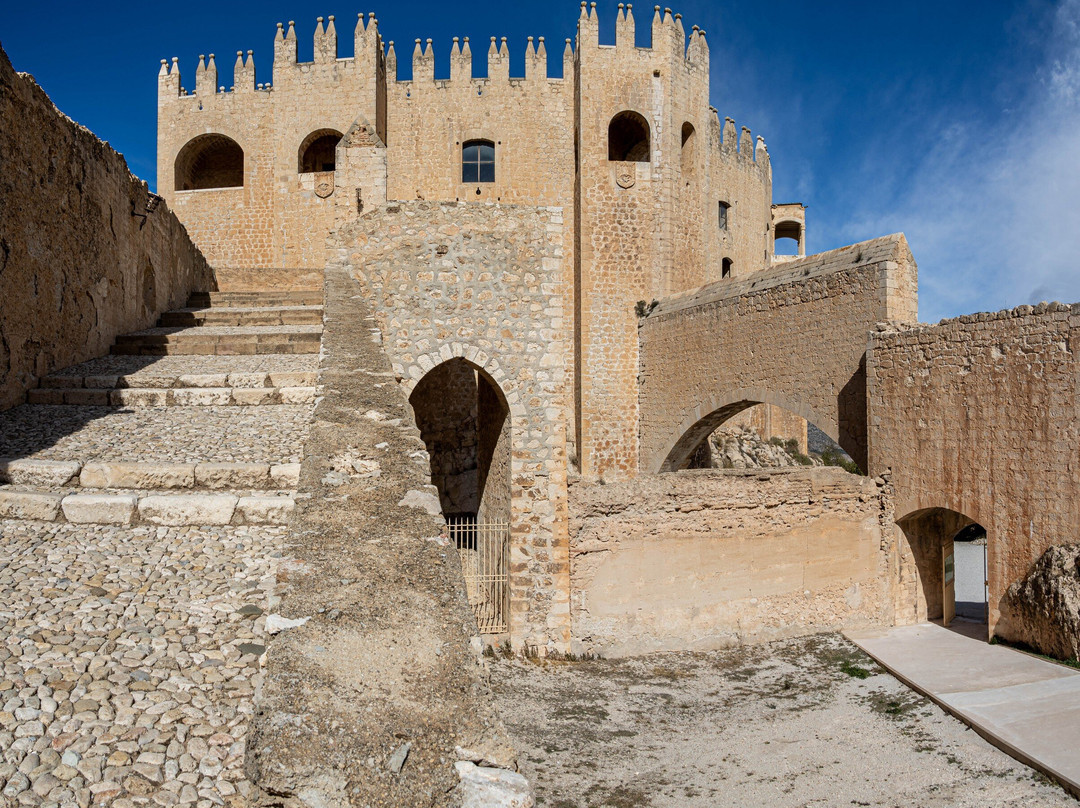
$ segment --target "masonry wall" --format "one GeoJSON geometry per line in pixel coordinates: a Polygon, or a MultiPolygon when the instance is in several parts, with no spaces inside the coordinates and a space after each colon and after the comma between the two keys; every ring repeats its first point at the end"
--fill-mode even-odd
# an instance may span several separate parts
{"type": "Polygon", "coordinates": [[[577,481],[570,486],[572,618],[575,649],[617,656],[664,650],[699,650],[891,622],[887,552],[882,541],[886,511],[877,482],[836,469],[758,472],[694,471],[642,476],[635,480],[604,485],[577,481]]]}
{"type": "Polygon", "coordinates": [[[566,396],[561,209],[485,204],[424,202],[389,203],[336,232],[337,262],[359,280],[377,318],[385,348],[401,385],[409,394],[436,365],[462,357],[500,390],[510,410],[511,632],[515,645],[562,650],[569,644],[569,581],[566,517],[566,396]]]}
{"type": "MultiPolygon", "coordinates": [[[[1021,579],[1050,545],[1075,542],[1080,521],[1080,481],[1077,452],[1080,441],[1080,363],[1075,352],[1080,341],[1080,305],[1041,304],[1001,312],[969,315],[938,324],[889,329],[872,333],[867,357],[870,430],[870,468],[873,473],[891,469],[896,489],[896,514],[899,521],[942,507],[979,523],[987,530],[991,631],[997,626],[1009,637],[1008,611],[1003,598],[1009,585],[1021,579]]],[[[916,561],[923,549],[905,537],[898,619],[911,623],[935,600],[938,582],[920,575],[916,561]]],[[[929,536],[916,542],[942,538],[929,536]]]]}
{"type": "Polygon", "coordinates": [[[682,468],[703,439],[724,421],[754,403],[773,404],[812,422],[840,444],[865,469],[866,463],[865,353],[867,334],[879,321],[913,321],[916,308],[916,268],[903,235],[895,235],[802,259],[742,280],[724,281],[664,300],[640,325],[640,441],[643,472],[682,468]]]}
{"type": "Polygon", "coordinates": [[[82,127],[61,114],[30,76],[16,73],[4,52],[0,49],[0,153],[4,158],[0,177],[0,349],[0,411],[23,402],[25,391],[50,371],[107,353],[116,335],[151,326],[161,311],[184,304],[191,290],[208,290],[213,281],[207,264],[173,213],[164,204],[147,213],[150,197],[145,183],[132,176],[122,156],[82,127]]]}

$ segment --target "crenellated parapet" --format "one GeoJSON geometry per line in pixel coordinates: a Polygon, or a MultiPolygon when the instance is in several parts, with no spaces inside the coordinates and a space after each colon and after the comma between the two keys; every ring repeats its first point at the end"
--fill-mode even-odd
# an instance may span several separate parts
{"type": "Polygon", "coordinates": [[[571,40],[567,38],[563,56],[563,76],[554,78],[548,76],[548,55],[544,37],[528,37],[525,54],[525,77],[511,77],[510,72],[510,52],[506,37],[491,36],[486,55],[487,76],[475,75],[472,46],[468,37],[453,37],[449,59],[449,79],[435,79],[436,56],[432,39],[415,39],[411,57],[412,77],[408,79],[398,78],[398,58],[395,43],[390,40],[385,57],[387,80],[403,86],[437,84],[444,89],[458,82],[485,82],[489,83],[531,81],[557,82],[573,78],[574,54],[571,40]]]}
{"type": "MultiPolygon", "coordinates": [[[[635,53],[644,58],[666,58],[675,62],[682,62],[687,70],[708,75],[709,53],[704,30],[694,25],[688,41],[681,15],[655,5],[651,23],[651,42],[649,47],[637,47],[636,42],[636,27],[632,4],[619,3],[617,12],[615,31],[615,51],[622,53],[635,53]]],[[[577,40],[579,50],[607,47],[599,43],[599,21],[595,2],[582,2],[578,21],[577,40]]]]}
{"type": "Polygon", "coordinates": [[[734,120],[727,116],[721,125],[718,112],[715,108],[709,107],[709,140],[711,152],[719,157],[722,162],[726,164],[760,172],[767,176],[771,176],[771,168],[769,154],[763,137],[759,136],[755,140],[750,129],[746,127],[737,128],[734,120]]]}

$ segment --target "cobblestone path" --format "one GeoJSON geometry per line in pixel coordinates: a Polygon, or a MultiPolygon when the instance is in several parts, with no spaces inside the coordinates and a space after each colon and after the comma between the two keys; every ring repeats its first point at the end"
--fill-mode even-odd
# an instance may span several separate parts
{"type": "Polygon", "coordinates": [[[304,343],[283,354],[250,352],[251,346],[284,344],[297,327],[288,325],[215,327],[212,345],[198,337],[199,329],[252,308],[264,319],[282,308],[282,319],[306,322],[305,333],[316,332],[322,308],[277,292],[271,307],[252,295],[215,295],[215,309],[191,308],[162,316],[165,323],[188,317],[194,337],[146,343],[147,357],[132,336],[117,341],[121,353],[58,372],[31,393],[30,402],[0,415],[0,806],[240,806],[250,787],[244,776],[245,740],[265,647],[264,614],[269,611],[301,454],[316,390],[317,344],[304,343]],[[190,346],[203,344],[214,354],[191,354],[190,346]]]}

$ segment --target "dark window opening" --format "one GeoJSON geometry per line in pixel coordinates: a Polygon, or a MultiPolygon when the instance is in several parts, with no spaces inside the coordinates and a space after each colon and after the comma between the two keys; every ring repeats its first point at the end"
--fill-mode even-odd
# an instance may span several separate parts
{"type": "Polygon", "coordinates": [[[321,129],[309,134],[302,143],[298,151],[298,172],[303,173],[334,171],[336,163],[336,148],[343,135],[335,130],[327,129],[321,129]]]}
{"type": "Polygon", "coordinates": [[[689,122],[685,122],[682,126],[681,172],[682,171],[683,178],[689,180],[693,178],[695,167],[695,156],[694,152],[695,142],[695,128],[689,122]]]}
{"type": "Polygon", "coordinates": [[[493,142],[484,140],[475,140],[464,143],[462,149],[462,183],[493,183],[495,179],[495,148],[493,142]]]}
{"type": "Polygon", "coordinates": [[[222,134],[205,134],[192,139],[180,150],[175,162],[174,189],[180,191],[235,187],[242,187],[244,170],[244,151],[234,140],[222,134]]]}
{"type": "Polygon", "coordinates": [[[644,117],[634,111],[623,111],[614,116],[608,126],[609,161],[650,162],[650,133],[648,124],[644,117]]]}
{"type": "Polygon", "coordinates": [[[724,258],[722,261],[722,278],[728,278],[731,276],[733,264],[732,260],[729,258],[724,258]]]}
{"type": "Polygon", "coordinates": [[[728,230],[730,216],[729,214],[730,206],[728,203],[722,201],[718,203],[719,228],[722,230],[728,230]]]}

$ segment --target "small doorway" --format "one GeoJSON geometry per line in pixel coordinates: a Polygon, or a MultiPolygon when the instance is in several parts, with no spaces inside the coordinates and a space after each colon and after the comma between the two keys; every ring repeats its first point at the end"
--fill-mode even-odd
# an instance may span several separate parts
{"type": "Polygon", "coordinates": [[[987,537],[985,529],[976,522],[959,531],[952,539],[955,572],[954,589],[955,619],[986,625],[988,612],[988,590],[987,537]]]}

